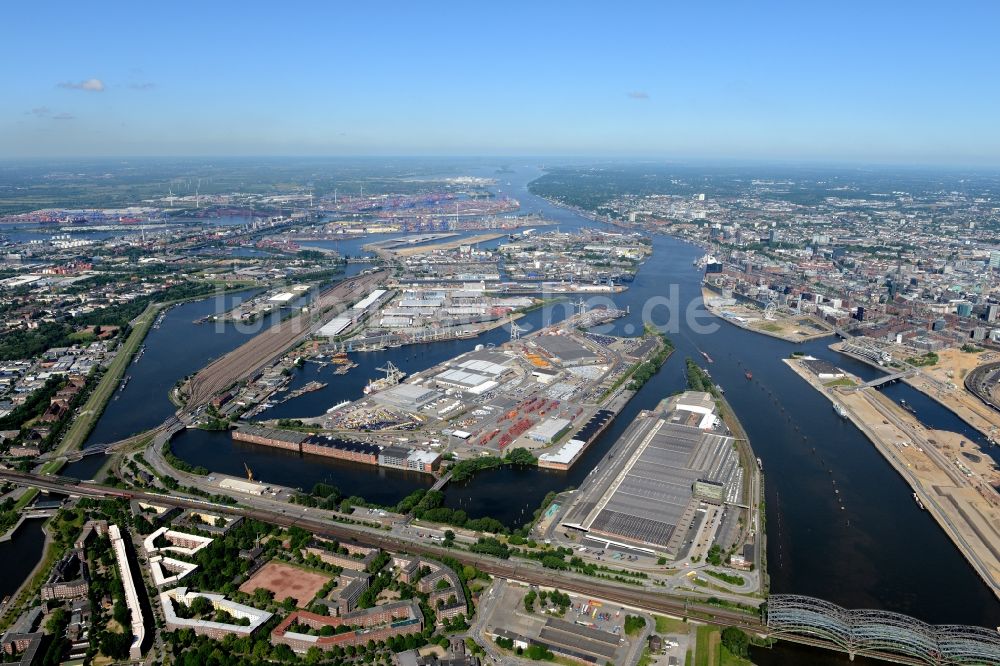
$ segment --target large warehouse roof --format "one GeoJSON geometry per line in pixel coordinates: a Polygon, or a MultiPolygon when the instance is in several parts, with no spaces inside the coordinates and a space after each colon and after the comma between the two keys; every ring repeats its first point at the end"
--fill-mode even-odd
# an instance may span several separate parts
{"type": "Polygon", "coordinates": [[[417,411],[425,405],[441,397],[441,393],[433,389],[412,384],[400,384],[372,396],[374,400],[380,404],[408,411],[417,411]]]}
{"type": "Polygon", "coordinates": [[[607,502],[590,515],[588,527],[592,531],[638,543],[667,549],[676,531],[680,537],[687,528],[687,510],[693,498],[693,483],[700,478],[726,481],[732,477],[732,469],[738,466],[738,459],[733,450],[731,438],[661,419],[642,426],[647,430],[641,444],[613,486],[607,502]]]}
{"type": "Polygon", "coordinates": [[[473,389],[490,381],[489,377],[479,374],[456,369],[449,369],[437,375],[435,378],[440,383],[468,390],[473,389]]]}
{"type": "Polygon", "coordinates": [[[350,317],[338,317],[323,325],[318,332],[318,336],[329,337],[333,337],[343,332],[350,325],[352,321],[350,317]]]}
{"type": "Polygon", "coordinates": [[[355,310],[362,310],[368,308],[387,292],[384,290],[379,289],[374,291],[366,297],[351,307],[355,310]]]}
{"type": "Polygon", "coordinates": [[[531,439],[542,442],[548,442],[555,438],[558,434],[568,427],[571,423],[570,419],[552,417],[547,419],[531,430],[528,435],[531,439]]]}

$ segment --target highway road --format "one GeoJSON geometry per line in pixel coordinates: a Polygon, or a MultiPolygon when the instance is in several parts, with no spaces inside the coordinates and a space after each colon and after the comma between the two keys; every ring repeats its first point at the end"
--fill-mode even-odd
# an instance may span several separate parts
{"type": "Polygon", "coordinates": [[[215,512],[241,516],[285,527],[296,526],[318,535],[340,541],[356,541],[388,550],[407,552],[439,559],[449,557],[494,576],[594,596],[637,609],[680,617],[691,617],[705,619],[722,626],[738,626],[750,632],[765,633],[766,629],[755,613],[717,606],[700,601],[632,586],[618,585],[572,573],[543,568],[537,562],[503,560],[455,549],[450,549],[404,538],[388,531],[264,509],[216,504],[205,500],[122,489],[60,477],[0,470],[0,478],[19,484],[77,496],[135,499],[160,505],[202,509],[209,507],[215,512]]]}

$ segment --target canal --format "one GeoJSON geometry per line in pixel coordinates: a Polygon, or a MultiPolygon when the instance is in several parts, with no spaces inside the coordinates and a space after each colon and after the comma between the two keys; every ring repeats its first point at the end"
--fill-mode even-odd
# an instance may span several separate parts
{"type": "Polygon", "coordinates": [[[33,519],[24,521],[9,540],[0,542],[0,566],[4,574],[0,577],[0,600],[13,595],[38,563],[42,557],[45,540],[45,536],[42,527],[46,519],[33,519]]]}
{"type": "MultiPolygon", "coordinates": [[[[828,350],[832,338],[798,345],[743,330],[708,316],[700,307],[700,274],[692,265],[702,250],[678,240],[662,236],[654,238],[654,256],[641,268],[629,290],[613,299],[618,307],[631,309],[609,332],[632,336],[641,331],[644,310],[654,323],[662,324],[678,350],[569,473],[532,469],[496,469],[446,489],[446,505],[464,509],[471,517],[491,515],[514,527],[526,521],[547,492],[580,485],[639,410],[651,408],[665,396],[685,388],[684,361],[688,356],[708,368],[739,416],[765,469],[768,542],[767,555],[772,592],[808,594],[852,608],[877,608],[907,613],[933,623],[964,623],[990,627],[1000,624],[1000,605],[929,514],[915,506],[909,488],[855,426],[835,415],[829,402],[780,362],[796,350],[823,357],[863,377],[875,377],[879,371],[828,350]],[[699,317],[686,316],[690,304],[699,317]],[[697,334],[701,324],[714,330],[697,334]]],[[[305,488],[320,480],[335,484],[344,492],[389,504],[430,481],[424,477],[310,457],[304,458],[265,448],[234,444],[225,433],[187,431],[171,444],[175,453],[189,462],[230,474],[242,474],[244,461],[265,481],[305,488]]],[[[363,385],[387,360],[412,373],[480,343],[501,343],[510,333],[500,328],[477,339],[352,355],[360,366],[341,378],[308,363],[296,378],[296,386],[315,378],[330,384],[324,389],[277,406],[267,416],[313,416],[341,401],[359,398],[363,385]]],[[[563,231],[593,222],[532,196],[525,187],[540,171],[520,166],[516,173],[503,175],[502,189],[521,200],[523,212],[537,212],[558,221],[563,231]]],[[[926,424],[975,436],[955,415],[901,383],[885,389],[895,399],[906,398],[926,424]]],[[[754,656],[760,664],[843,662],[847,660],[784,645],[754,656]]],[[[157,403],[178,378],[198,367],[193,358],[190,368],[168,363],[156,383],[150,383],[143,409],[157,403]]],[[[107,432],[132,432],[142,424],[130,414],[109,410],[101,420],[107,432]]],[[[200,338],[161,339],[150,343],[147,356],[160,344],[178,353],[195,354],[186,348],[208,344],[200,338]]],[[[564,317],[568,308],[558,305],[553,313],[543,309],[529,314],[520,324],[533,328],[564,317]]],[[[225,351],[222,345],[198,355],[207,359],[225,351]]]]}

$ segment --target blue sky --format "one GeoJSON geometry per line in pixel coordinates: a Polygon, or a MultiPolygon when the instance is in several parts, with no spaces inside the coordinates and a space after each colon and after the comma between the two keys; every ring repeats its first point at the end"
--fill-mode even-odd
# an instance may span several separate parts
{"type": "Polygon", "coordinates": [[[22,2],[6,4],[0,38],[4,92],[0,97],[0,157],[139,155],[553,155],[816,160],[1000,165],[1000,2],[796,2],[632,3],[422,3],[22,2]]]}

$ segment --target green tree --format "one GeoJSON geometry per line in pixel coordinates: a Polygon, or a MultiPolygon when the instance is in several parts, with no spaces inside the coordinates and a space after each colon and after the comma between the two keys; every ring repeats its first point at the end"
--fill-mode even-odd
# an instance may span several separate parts
{"type": "Polygon", "coordinates": [[[741,630],[735,627],[726,627],[721,634],[721,641],[724,647],[732,654],[739,657],[747,657],[749,653],[749,637],[741,630]]]}

